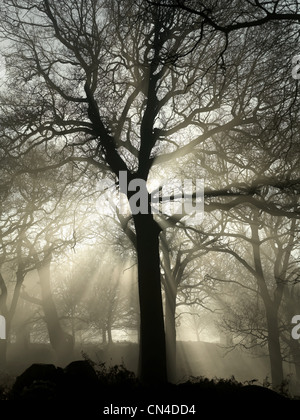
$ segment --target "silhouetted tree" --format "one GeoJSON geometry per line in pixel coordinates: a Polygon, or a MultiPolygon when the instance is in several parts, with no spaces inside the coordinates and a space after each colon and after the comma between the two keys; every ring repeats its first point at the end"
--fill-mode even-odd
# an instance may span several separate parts
{"type": "Polygon", "coordinates": [[[211,250],[233,257],[251,276],[252,280],[246,275],[244,280],[243,272],[235,274],[235,270],[230,271],[223,279],[223,283],[240,285],[243,289],[238,293],[236,298],[224,298],[225,306],[229,315],[225,323],[230,330],[241,337],[240,344],[246,347],[252,347],[253,341],[248,341],[252,335],[261,344],[267,344],[270,361],[272,382],[275,387],[280,385],[284,379],[282,363],[283,357],[281,349],[282,317],[284,313],[284,294],[289,292],[294,273],[294,268],[297,263],[295,256],[298,241],[297,236],[297,219],[285,220],[281,217],[277,218],[273,216],[264,215],[257,209],[244,209],[237,210],[230,216],[230,221],[224,231],[219,234],[220,244],[211,246],[211,250]],[[235,213],[239,224],[235,227],[235,213]]]}
{"type": "MultiPolygon", "coordinates": [[[[59,182],[60,172],[53,174],[47,173],[47,178],[40,176],[38,180],[34,174],[15,175],[13,179],[10,194],[2,201],[3,205],[1,231],[2,252],[1,259],[1,268],[3,272],[1,280],[2,311],[7,320],[7,339],[9,339],[13,318],[17,309],[22,286],[28,273],[37,270],[40,280],[41,297],[40,302],[44,310],[45,320],[48,330],[51,344],[56,352],[59,363],[64,363],[66,354],[70,354],[71,341],[61,328],[51,291],[50,280],[50,269],[53,253],[61,252],[66,248],[75,245],[74,230],[73,203],[68,198],[68,182],[59,182]],[[3,279],[9,276],[12,272],[15,285],[9,307],[7,302],[9,301],[7,282],[3,279]],[[69,347],[65,343],[69,341],[69,347]],[[5,276],[5,271],[9,273],[5,276]]],[[[40,150],[35,150],[24,157],[23,161],[24,165],[29,164],[34,160],[42,161],[43,156],[40,150]]],[[[72,175],[72,199],[75,199],[74,179],[72,175]]],[[[66,166],[62,171],[66,177],[68,176],[66,166]]]]}
{"type": "MultiPolygon", "coordinates": [[[[2,107],[2,122],[7,128],[5,134],[13,143],[20,155],[42,143],[46,143],[49,150],[47,166],[53,168],[59,165],[52,160],[53,156],[61,156],[60,165],[70,161],[91,163],[102,173],[111,172],[129,201],[136,238],[140,311],[140,377],[146,383],[167,381],[165,338],[160,275],[159,236],[165,224],[151,213],[151,197],[145,183],[161,170],[164,177],[172,173],[172,163],[186,165],[188,156],[196,151],[203,156],[198,162],[204,163],[212,155],[224,155],[221,142],[225,139],[227,160],[237,151],[236,138],[241,136],[249,152],[254,141],[263,143],[276,127],[286,124],[283,117],[272,127],[277,116],[292,111],[295,89],[284,82],[288,71],[281,71],[283,56],[275,62],[267,50],[280,36],[282,40],[280,46],[286,55],[290,51],[289,30],[296,31],[295,27],[282,24],[279,28],[272,24],[263,31],[259,26],[239,24],[232,36],[228,36],[233,11],[232,6],[223,4],[217,13],[223,20],[217,24],[210,17],[210,11],[193,14],[181,7],[166,8],[167,2],[158,2],[152,5],[144,1],[84,0],[63,3],[53,0],[5,0],[1,6],[2,33],[9,41],[11,49],[6,56],[9,70],[7,90],[2,107]],[[278,90],[284,85],[287,90],[278,105],[278,90]],[[129,186],[135,184],[141,187],[139,198],[129,186]],[[136,213],[136,206],[141,195],[146,198],[136,213]],[[264,42],[263,54],[255,55],[264,42]],[[219,30],[223,21],[227,30],[219,30]],[[122,171],[128,181],[119,178],[122,171]],[[214,150],[214,140],[221,149],[214,150]]],[[[236,179],[234,185],[221,182],[216,190],[207,188],[206,197],[226,196],[223,200],[210,200],[209,211],[220,208],[227,210],[247,201],[272,213],[286,214],[292,209],[273,202],[264,203],[259,193],[261,186],[277,184],[283,189],[300,183],[293,173],[281,175],[275,180],[264,174],[256,172],[252,178],[240,183],[236,179]]],[[[251,20],[252,3],[248,2],[246,17],[251,20]]],[[[43,169],[37,161],[34,167],[26,170],[39,172],[43,169]]],[[[239,166],[245,171],[242,155],[239,166]]]]}

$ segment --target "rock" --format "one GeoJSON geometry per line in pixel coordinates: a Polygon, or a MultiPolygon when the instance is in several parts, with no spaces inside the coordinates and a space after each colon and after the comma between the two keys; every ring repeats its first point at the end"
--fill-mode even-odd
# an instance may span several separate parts
{"type": "Polygon", "coordinates": [[[33,364],[24,371],[21,375],[17,377],[12,389],[12,399],[42,399],[57,399],[57,385],[61,382],[63,375],[63,370],[54,366],[53,364],[33,364]]]}
{"type": "Polygon", "coordinates": [[[63,399],[96,399],[99,393],[98,386],[98,378],[95,371],[91,365],[86,361],[74,361],[65,367],[64,372],[64,387],[61,392],[63,399]]]}

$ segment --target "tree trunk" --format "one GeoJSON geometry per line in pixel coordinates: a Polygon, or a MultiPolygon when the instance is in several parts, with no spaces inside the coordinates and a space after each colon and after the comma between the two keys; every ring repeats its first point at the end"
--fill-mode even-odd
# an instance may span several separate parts
{"type": "Polygon", "coordinates": [[[166,276],[165,293],[165,317],[166,339],[167,367],[168,380],[175,383],[176,379],[176,326],[175,322],[176,304],[177,289],[174,278],[169,278],[169,276],[166,276]]]}
{"type": "Polygon", "coordinates": [[[23,324],[23,325],[20,326],[16,332],[16,344],[19,349],[25,353],[29,351],[28,350],[30,343],[30,334],[28,330],[28,326],[23,324]]]}
{"type": "Polygon", "coordinates": [[[6,367],[7,357],[7,339],[0,339],[0,371],[5,371],[6,367]]]}
{"type": "Polygon", "coordinates": [[[16,275],[16,282],[9,310],[8,311],[7,304],[7,291],[5,283],[3,278],[0,273],[0,288],[1,292],[0,299],[0,314],[4,316],[6,320],[6,337],[4,340],[0,340],[0,368],[5,371],[7,359],[7,350],[9,339],[11,327],[12,320],[15,314],[17,306],[19,299],[21,287],[24,279],[24,274],[22,269],[19,265],[16,275]]]}
{"type": "Polygon", "coordinates": [[[272,308],[267,308],[267,315],[268,337],[268,345],[270,361],[271,372],[272,384],[273,388],[278,388],[282,384],[284,376],[283,373],[282,357],[281,352],[280,341],[279,337],[278,316],[277,311],[272,308]]]}
{"type": "Polygon", "coordinates": [[[50,342],[56,354],[58,364],[64,365],[69,362],[73,352],[74,344],[73,337],[62,330],[57,312],[52,296],[50,281],[50,260],[45,260],[43,266],[38,271],[40,281],[42,296],[42,304],[50,342]]]}
{"type": "Polygon", "coordinates": [[[154,220],[153,216],[150,212],[149,214],[138,214],[133,216],[135,225],[137,248],[138,270],[138,282],[140,313],[140,346],[139,375],[142,382],[148,384],[166,383],[167,379],[166,350],[161,288],[160,271],[159,246],[159,238],[160,228],[154,220]]]}
{"type": "Polygon", "coordinates": [[[108,343],[109,345],[113,344],[112,333],[111,327],[110,323],[108,323],[107,328],[108,343]]]}
{"type": "Polygon", "coordinates": [[[296,379],[297,392],[299,392],[300,384],[300,348],[298,340],[291,338],[290,343],[290,350],[293,362],[295,367],[296,379]]]}
{"type": "Polygon", "coordinates": [[[103,326],[102,331],[102,344],[104,344],[104,346],[107,342],[106,330],[105,326],[103,326]]]}
{"type": "Polygon", "coordinates": [[[268,346],[270,362],[273,389],[279,387],[283,381],[283,368],[279,335],[278,318],[278,312],[282,296],[282,289],[279,294],[279,291],[277,287],[276,299],[272,300],[269,293],[267,286],[262,264],[260,250],[260,240],[258,228],[259,226],[259,215],[257,210],[254,219],[251,225],[252,237],[252,244],[255,268],[257,283],[259,287],[260,293],[264,303],[266,311],[266,316],[268,332],[268,346]]]}
{"type": "Polygon", "coordinates": [[[199,331],[197,327],[197,324],[195,328],[196,341],[199,343],[200,341],[200,336],[199,331]]]}

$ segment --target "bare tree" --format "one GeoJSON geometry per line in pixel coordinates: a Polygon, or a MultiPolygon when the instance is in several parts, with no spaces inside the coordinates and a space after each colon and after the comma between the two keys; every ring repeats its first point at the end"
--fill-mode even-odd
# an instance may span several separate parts
{"type": "Polygon", "coordinates": [[[229,314],[231,311],[231,321],[226,324],[231,330],[241,337],[240,343],[245,347],[249,346],[249,337],[253,336],[261,343],[267,344],[270,361],[272,381],[275,387],[280,385],[284,379],[282,364],[283,359],[280,342],[282,330],[281,316],[284,312],[283,307],[284,294],[288,292],[294,273],[295,259],[294,253],[297,247],[296,218],[289,221],[271,216],[264,216],[256,209],[247,210],[243,208],[237,214],[238,222],[234,222],[233,213],[227,228],[218,237],[223,240],[217,245],[212,245],[211,250],[233,257],[240,266],[248,272],[252,279],[244,281],[242,271],[238,279],[233,278],[235,269],[220,282],[240,285],[244,291],[244,297],[238,297],[236,304],[234,298],[229,297],[228,302],[229,314]],[[247,344],[243,344],[246,338],[247,344]]]}
{"type": "MultiPolygon", "coordinates": [[[[9,340],[11,324],[19,302],[20,293],[27,275],[33,271],[37,271],[40,281],[41,296],[39,301],[44,311],[44,315],[51,343],[57,355],[58,363],[64,363],[73,348],[71,337],[64,332],[60,324],[51,290],[50,267],[54,255],[76,245],[75,232],[77,227],[77,239],[80,239],[79,225],[74,221],[74,213],[76,204],[75,179],[72,174],[72,182],[60,182],[61,175],[68,177],[68,168],[65,167],[54,173],[48,172],[46,177],[40,176],[38,180],[34,174],[14,175],[10,193],[2,203],[5,208],[2,213],[1,236],[2,247],[1,266],[3,271],[9,269],[15,273],[15,286],[9,310],[7,306],[8,292],[4,275],[1,276],[2,308],[7,321],[7,336],[9,340]],[[72,201],[69,195],[72,190],[72,201]]],[[[36,159],[43,160],[42,150],[35,150],[25,156],[23,162],[28,164],[36,159]]]]}
{"type": "MultiPolygon", "coordinates": [[[[151,197],[145,182],[162,169],[167,177],[172,171],[172,165],[167,169],[167,163],[179,161],[185,166],[187,157],[196,150],[203,152],[212,139],[237,138],[241,133],[248,146],[250,133],[256,132],[257,139],[268,131],[258,117],[263,113],[275,114],[291,108],[291,95],[288,91],[279,111],[274,96],[287,73],[281,71],[273,81],[274,72],[279,68],[267,72],[272,60],[266,56],[261,67],[248,64],[262,39],[274,40],[284,28],[283,40],[287,40],[287,26],[272,29],[268,36],[248,30],[237,36],[224,36],[207,14],[193,14],[181,7],[165,8],[165,1],[151,5],[143,1],[119,1],[107,0],[58,2],[54,0],[36,1],[5,0],[1,8],[2,33],[11,47],[6,57],[9,68],[7,90],[1,106],[5,135],[13,142],[16,154],[20,156],[41,143],[46,143],[48,148],[48,162],[25,169],[38,173],[47,167],[53,168],[70,161],[91,163],[102,173],[110,171],[129,200],[136,238],[140,311],[140,377],[146,383],[167,381],[165,340],[160,273],[159,236],[164,224],[151,213],[151,197]],[[259,74],[262,69],[267,81],[267,100],[264,96],[266,84],[259,74]],[[137,203],[142,196],[147,198],[136,213],[137,203]],[[141,187],[140,195],[129,187],[133,185],[141,187]],[[60,163],[53,162],[53,156],[61,156],[60,163]],[[230,44],[232,52],[224,59],[230,44]],[[240,53],[234,58],[236,48],[240,53]]],[[[263,202],[258,193],[261,186],[278,184],[278,180],[256,174],[256,178],[247,184],[224,185],[217,190],[206,190],[206,197],[224,196],[236,199],[215,203],[211,200],[209,209],[223,208],[228,210],[246,200],[272,213],[287,213],[291,209],[263,202]]],[[[231,19],[232,7],[224,4],[223,20],[231,19]]],[[[291,178],[284,176],[280,180],[282,189],[290,186],[291,178]]],[[[211,153],[204,152],[202,161],[211,153]]],[[[254,64],[261,64],[258,57],[254,64]]],[[[246,25],[238,25],[241,31],[246,25]]],[[[298,178],[291,183],[299,184],[298,178]]]]}
{"type": "Polygon", "coordinates": [[[206,25],[227,35],[231,32],[240,30],[245,28],[261,26],[270,22],[276,21],[283,22],[300,22],[299,4],[297,0],[293,0],[288,3],[283,0],[277,0],[270,2],[267,0],[255,0],[254,2],[250,0],[234,0],[227,8],[224,1],[216,2],[210,1],[205,3],[192,0],[161,0],[155,1],[151,0],[147,0],[149,3],[169,8],[179,8],[203,19],[206,25]]]}

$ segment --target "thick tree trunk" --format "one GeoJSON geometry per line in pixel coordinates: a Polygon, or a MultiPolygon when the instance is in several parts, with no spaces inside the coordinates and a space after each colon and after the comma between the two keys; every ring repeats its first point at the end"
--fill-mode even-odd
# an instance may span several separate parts
{"type": "Polygon", "coordinates": [[[56,354],[57,362],[59,364],[64,365],[70,361],[74,346],[74,341],[72,336],[64,332],[60,324],[56,308],[52,296],[50,281],[50,260],[44,262],[43,266],[38,270],[40,281],[42,296],[42,304],[50,342],[56,354]]]}
{"type": "Polygon", "coordinates": [[[278,316],[277,311],[272,308],[267,308],[267,315],[268,337],[268,345],[270,361],[271,372],[272,384],[273,388],[277,388],[282,384],[284,376],[283,373],[283,368],[281,351],[279,333],[278,320],[278,316]]]}
{"type": "Polygon", "coordinates": [[[134,219],[136,234],[138,266],[138,281],[140,312],[140,346],[139,375],[142,382],[149,384],[165,383],[167,381],[166,350],[163,312],[160,273],[159,244],[159,236],[160,230],[151,213],[134,215],[134,219]]]}
{"type": "Polygon", "coordinates": [[[168,380],[175,383],[176,379],[176,326],[175,322],[176,304],[177,287],[173,278],[166,278],[165,291],[165,317],[166,339],[167,367],[168,380]]]}

